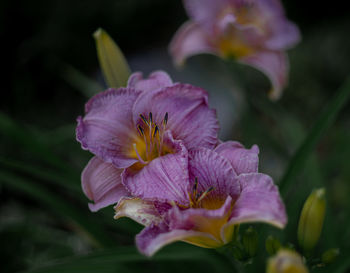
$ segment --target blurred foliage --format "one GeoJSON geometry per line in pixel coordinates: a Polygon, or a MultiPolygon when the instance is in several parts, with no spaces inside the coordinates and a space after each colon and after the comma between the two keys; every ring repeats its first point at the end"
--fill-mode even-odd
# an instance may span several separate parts
{"type": "MultiPolygon", "coordinates": [[[[350,112],[348,102],[340,111],[334,123],[329,123],[322,136],[317,138],[302,156],[302,161],[296,160],[299,165],[288,183],[290,189],[285,197],[289,220],[287,228],[282,231],[263,225],[254,225],[259,237],[257,254],[252,263],[241,269],[230,256],[180,243],[167,247],[151,259],[139,255],[134,246],[134,236],[142,227],[127,219],[114,221],[111,206],[93,214],[87,209],[87,201],[80,188],[80,173],[91,155],[81,149],[75,138],[75,118],[83,113],[83,106],[88,97],[106,87],[99,69],[92,33],[99,27],[104,27],[115,40],[127,57],[133,59],[132,71],[141,57],[155,51],[163,52],[175,31],[187,19],[179,0],[129,0],[73,1],[55,0],[11,1],[5,0],[0,3],[0,29],[5,39],[3,55],[4,66],[0,107],[0,203],[1,272],[80,272],[176,272],[211,271],[230,272],[261,272],[268,256],[264,243],[269,234],[278,239],[284,247],[298,247],[296,230],[302,205],[313,188],[325,186],[327,194],[327,213],[319,244],[312,255],[319,258],[329,248],[339,248],[340,253],[333,263],[324,267],[313,267],[312,272],[347,272],[350,268],[350,232],[348,228],[350,219],[350,170],[349,166],[350,112]]],[[[226,100],[233,101],[243,109],[232,126],[231,139],[239,140],[247,146],[257,143],[260,148],[260,169],[272,176],[276,182],[281,181],[288,164],[304,141],[309,138],[312,127],[348,76],[350,69],[350,38],[348,33],[350,23],[344,1],[331,6],[327,1],[314,3],[298,1],[284,1],[288,16],[300,26],[303,36],[302,44],[290,51],[291,72],[289,85],[278,104],[268,101],[263,90],[267,90],[267,81],[259,72],[247,67],[237,68],[243,73],[248,93],[236,91],[232,94],[226,94],[226,100]]],[[[201,82],[218,80],[210,65],[216,57],[196,56],[189,60],[189,67],[198,62],[198,75],[215,75],[211,77],[198,77],[201,82]]],[[[170,65],[171,59],[160,54],[160,59],[148,64],[162,70],[170,65]]],[[[230,66],[220,80],[230,82],[237,67],[230,66]]],[[[208,90],[213,98],[219,95],[219,90],[208,90]]],[[[180,78],[185,71],[175,74],[180,78]]],[[[242,235],[247,227],[242,225],[242,235]]]]}

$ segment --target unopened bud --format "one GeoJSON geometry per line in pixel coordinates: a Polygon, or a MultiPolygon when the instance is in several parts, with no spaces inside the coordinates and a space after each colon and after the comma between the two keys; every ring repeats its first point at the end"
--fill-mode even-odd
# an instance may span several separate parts
{"type": "Polygon", "coordinates": [[[276,238],[275,238],[271,235],[267,237],[265,244],[266,249],[269,254],[272,255],[276,254],[277,252],[281,247],[280,241],[276,238]]]}
{"type": "Polygon", "coordinates": [[[258,245],[258,235],[256,231],[253,227],[248,227],[250,228],[246,229],[243,235],[242,240],[243,245],[245,250],[249,257],[254,257],[257,251],[258,245]]]}
{"type": "Polygon", "coordinates": [[[330,249],[324,252],[322,256],[322,262],[326,264],[330,264],[331,263],[338,257],[340,252],[339,253],[339,249],[335,248],[331,248],[333,249],[330,249]]]}
{"type": "Polygon", "coordinates": [[[298,240],[301,247],[306,251],[312,250],[318,241],[322,230],[325,213],[326,202],[325,199],[325,189],[321,188],[313,191],[307,199],[303,207],[299,221],[298,232],[298,240]]]}
{"type": "Polygon", "coordinates": [[[267,273],[291,273],[289,272],[298,273],[307,273],[309,272],[303,261],[302,257],[296,252],[291,250],[282,249],[278,251],[278,253],[273,257],[269,258],[267,265],[267,273]]]}

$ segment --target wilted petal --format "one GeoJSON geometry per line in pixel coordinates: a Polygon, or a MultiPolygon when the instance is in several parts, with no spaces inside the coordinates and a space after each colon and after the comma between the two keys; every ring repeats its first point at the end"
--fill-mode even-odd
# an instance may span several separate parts
{"type": "Polygon", "coordinates": [[[284,52],[280,51],[261,51],[263,52],[258,52],[253,55],[247,56],[239,59],[240,62],[251,66],[259,70],[265,74],[270,80],[272,84],[272,88],[269,93],[270,99],[278,99],[281,95],[282,90],[287,84],[289,67],[288,58],[284,52]]]}
{"type": "Polygon", "coordinates": [[[186,206],[188,202],[187,187],[188,189],[188,165],[187,150],[180,141],[174,142],[176,146],[176,153],[172,154],[168,154],[154,159],[151,161],[141,169],[127,168],[123,174],[123,183],[130,193],[134,196],[146,199],[154,199],[162,201],[175,201],[186,206]]]}
{"type": "Polygon", "coordinates": [[[151,73],[148,78],[144,79],[142,73],[140,72],[133,73],[129,78],[128,81],[128,87],[143,91],[143,92],[147,92],[164,87],[170,86],[173,84],[171,79],[169,75],[165,72],[163,71],[156,71],[152,73],[151,73]]]}
{"type": "Polygon", "coordinates": [[[176,84],[172,86],[146,93],[141,94],[135,103],[133,110],[134,116],[134,122],[137,123],[140,119],[139,115],[142,114],[146,116],[151,112],[153,113],[153,121],[162,127],[165,114],[168,113],[168,121],[165,129],[170,130],[174,138],[178,140],[182,140],[188,150],[198,147],[203,147],[212,148],[216,145],[217,141],[218,123],[215,110],[209,108],[208,103],[208,96],[206,91],[198,87],[186,84],[176,84]]]}
{"type": "Polygon", "coordinates": [[[114,208],[115,210],[115,214],[114,219],[118,219],[122,217],[126,217],[130,218],[139,223],[145,226],[149,226],[153,223],[158,223],[162,220],[157,210],[154,205],[154,202],[148,201],[143,200],[138,198],[122,198],[114,208]]]}
{"type": "Polygon", "coordinates": [[[198,181],[198,191],[203,192],[212,186],[214,189],[205,199],[205,204],[211,203],[215,204],[216,203],[221,204],[217,207],[221,207],[227,196],[230,195],[233,199],[237,198],[241,191],[237,176],[229,161],[212,150],[203,148],[194,150],[189,153],[189,166],[190,180],[192,185],[196,178],[198,181]]]}
{"type": "Polygon", "coordinates": [[[89,204],[90,211],[96,211],[100,209],[109,205],[117,203],[121,197],[129,195],[124,187],[121,182],[121,177],[122,169],[115,168],[112,164],[103,162],[102,160],[95,156],[89,162],[83,171],[81,176],[82,182],[82,187],[85,194],[90,200],[94,201],[94,204],[89,204]]]}
{"type": "Polygon", "coordinates": [[[215,151],[223,157],[230,161],[234,170],[235,170],[237,174],[248,173],[253,173],[258,172],[259,157],[258,159],[259,149],[257,145],[253,145],[251,149],[245,149],[243,145],[238,142],[233,141],[229,141],[221,144],[216,147],[215,151]]]}
{"type": "Polygon", "coordinates": [[[151,225],[143,230],[136,237],[136,243],[138,248],[140,252],[147,256],[151,256],[161,248],[173,242],[178,241],[187,241],[185,240],[192,237],[195,238],[201,238],[202,242],[208,244],[216,242],[215,238],[207,234],[190,230],[170,230],[166,223],[162,222],[162,223],[155,225],[151,225]]]}
{"type": "Polygon", "coordinates": [[[227,225],[251,222],[263,222],[271,224],[282,229],[286,225],[287,219],[284,205],[279,194],[277,186],[275,186],[271,178],[265,174],[255,173],[243,174],[238,177],[241,184],[242,190],[241,194],[233,208],[230,221],[227,225]]]}
{"type": "Polygon", "coordinates": [[[136,162],[137,160],[128,156],[132,147],[133,139],[135,138],[136,130],[134,127],[132,119],[132,107],[140,92],[129,88],[122,88],[118,89],[110,89],[95,96],[89,100],[85,107],[86,114],[84,118],[78,117],[78,125],[76,131],[77,139],[81,144],[83,148],[90,151],[108,163],[112,163],[119,168],[124,168],[129,166],[136,162]]]}
{"type": "Polygon", "coordinates": [[[188,21],[182,25],[173,38],[170,44],[169,49],[170,53],[173,57],[174,61],[177,66],[183,65],[186,59],[194,55],[205,53],[214,54],[218,51],[215,49],[209,41],[207,33],[197,24],[191,21],[188,21]]]}

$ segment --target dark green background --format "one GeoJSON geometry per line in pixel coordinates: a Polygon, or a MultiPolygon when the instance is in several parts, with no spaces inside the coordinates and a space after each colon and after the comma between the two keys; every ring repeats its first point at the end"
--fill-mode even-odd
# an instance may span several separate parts
{"type": "MultiPolygon", "coordinates": [[[[246,147],[255,143],[260,146],[261,169],[279,182],[292,155],[310,129],[321,111],[348,75],[350,70],[350,18],[345,2],[326,2],[284,1],[288,17],[300,26],[303,39],[289,54],[291,63],[290,84],[279,103],[270,103],[264,94],[269,82],[256,70],[226,63],[213,56],[197,56],[190,59],[186,68],[181,71],[174,70],[166,48],[176,30],[187,18],[180,1],[175,0],[55,1],[3,1],[0,5],[0,27],[2,50],[2,81],[0,106],[0,267],[2,272],[18,272],[40,267],[52,261],[93,252],[96,247],[73,221],[75,210],[85,224],[98,225],[107,233],[104,239],[114,249],[116,257],[121,247],[130,246],[133,250],[133,237],[141,227],[125,219],[116,222],[112,219],[113,211],[110,207],[93,214],[88,211],[86,199],[80,189],[80,172],[91,155],[81,150],[75,139],[75,118],[83,113],[83,107],[88,98],[83,91],[88,82],[77,78],[76,73],[104,85],[98,63],[92,33],[101,26],[114,38],[130,62],[133,71],[141,69],[147,73],[155,69],[167,69],[175,81],[184,81],[206,87],[218,111],[223,129],[222,138],[240,140],[246,147]],[[233,91],[233,95],[226,91],[235,81],[235,70],[243,74],[249,93],[233,91]],[[225,100],[233,104],[227,113],[219,104],[225,100]],[[59,207],[50,195],[59,197],[67,207],[59,207]]],[[[350,179],[350,114],[347,104],[295,178],[292,191],[285,199],[289,214],[289,223],[284,233],[261,225],[256,225],[260,235],[259,254],[254,264],[247,267],[247,271],[262,272],[267,254],[263,246],[266,234],[274,234],[282,239],[284,243],[290,242],[296,245],[296,226],[301,206],[313,187],[326,186],[328,206],[325,227],[315,256],[330,247],[339,247],[342,253],[331,269],[319,269],[324,272],[344,272],[350,267],[346,258],[350,253],[349,211],[350,179]]],[[[95,268],[90,264],[87,269],[97,272],[172,272],[196,270],[211,272],[216,266],[208,267],[205,262],[143,261],[130,263],[116,261],[96,263],[95,268]]],[[[179,249],[195,254],[196,249],[178,244],[179,249]]],[[[205,251],[197,255],[207,255],[205,251]]]]}

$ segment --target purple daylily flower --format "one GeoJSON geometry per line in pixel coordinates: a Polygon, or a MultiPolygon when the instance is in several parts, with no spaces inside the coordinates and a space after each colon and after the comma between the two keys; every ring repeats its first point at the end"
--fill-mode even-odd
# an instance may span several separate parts
{"type": "Polygon", "coordinates": [[[240,62],[254,67],[262,72],[269,77],[273,87],[269,93],[271,98],[275,99],[279,98],[283,89],[287,84],[289,67],[288,58],[284,51],[295,45],[300,39],[300,34],[298,28],[292,23],[286,19],[283,8],[279,0],[184,0],[184,5],[186,10],[190,17],[190,21],[186,22],[178,31],[175,35],[170,45],[170,52],[173,57],[176,64],[181,65],[189,57],[193,55],[204,53],[214,54],[224,58],[231,57],[235,58],[240,62]]]}
{"type": "Polygon", "coordinates": [[[175,241],[182,241],[199,246],[209,248],[219,247],[231,241],[234,230],[238,224],[250,222],[265,222],[280,228],[284,227],[287,221],[285,209],[277,188],[270,177],[258,172],[258,147],[254,145],[251,149],[246,149],[239,143],[233,141],[220,144],[213,150],[205,148],[194,149],[189,152],[188,167],[174,162],[167,162],[173,164],[173,173],[169,174],[164,170],[160,176],[164,176],[161,180],[155,179],[142,187],[151,187],[155,192],[152,199],[146,198],[122,198],[115,208],[116,212],[115,218],[129,217],[146,226],[136,237],[136,243],[140,251],[147,256],[151,256],[162,247],[175,241]],[[177,187],[173,189],[167,186],[176,183],[177,187]],[[172,194],[164,194],[165,186],[167,191],[173,191],[172,194]],[[187,181],[181,180],[186,177],[187,181]]]}
{"type": "MultiPolygon", "coordinates": [[[[147,79],[143,79],[141,72],[130,75],[127,88],[109,89],[96,95],[88,101],[85,107],[85,116],[77,118],[78,124],[76,131],[77,139],[81,144],[83,148],[95,154],[82,173],[82,187],[87,197],[95,203],[88,206],[94,211],[119,201],[121,197],[130,196],[129,192],[133,192],[133,197],[150,198],[154,197],[151,188],[147,188],[147,183],[158,177],[159,181],[165,178],[158,174],[165,171],[173,176],[174,181],[183,179],[183,177],[174,172],[172,165],[181,164],[187,167],[187,152],[197,147],[214,148],[217,142],[218,124],[215,111],[208,107],[208,95],[203,89],[187,84],[173,83],[166,72],[158,71],[151,74],[147,79]]],[[[173,190],[176,185],[166,185],[173,190]]]]}

